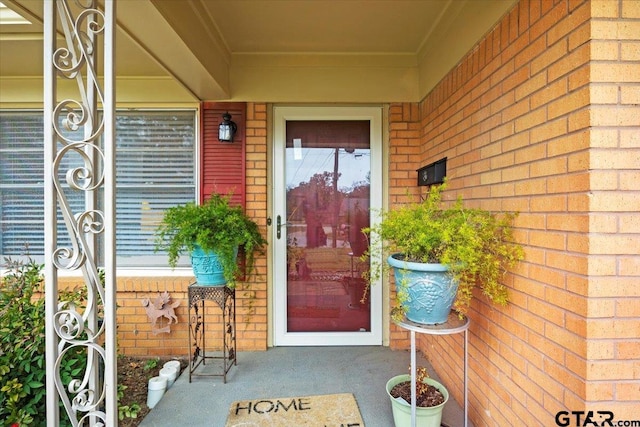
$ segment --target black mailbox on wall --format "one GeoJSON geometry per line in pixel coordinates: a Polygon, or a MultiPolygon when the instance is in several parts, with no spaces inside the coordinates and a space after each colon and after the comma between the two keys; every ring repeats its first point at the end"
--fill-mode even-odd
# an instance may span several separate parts
{"type": "Polygon", "coordinates": [[[439,184],[443,182],[446,175],[446,163],[447,157],[439,160],[423,167],[417,170],[418,174],[418,186],[423,186],[435,184],[439,184]]]}

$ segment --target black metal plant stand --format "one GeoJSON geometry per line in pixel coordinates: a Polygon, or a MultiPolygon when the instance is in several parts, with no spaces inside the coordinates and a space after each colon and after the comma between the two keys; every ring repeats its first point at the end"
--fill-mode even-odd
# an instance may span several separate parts
{"type": "Polygon", "coordinates": [[[201,286],[197,282],[188,286],[189,314],[189,382],[191,382],[193,376],[207,376],[222,377],[226,384],[226,376],[232,365],[237,365],[236,350],[236,326],[235,303],[235,290],[224,286],[201,286]],[[222,354],[218,356],[207,355],[205,341],[205,300],[214,301],[222,311],[222,325],[223,329],[222,338],[222,354]],[[217,373],[207,373],[193,374],[200,364],[205,365],[208,359],[214,359],[222,361],[222,371],[217,373]]]}

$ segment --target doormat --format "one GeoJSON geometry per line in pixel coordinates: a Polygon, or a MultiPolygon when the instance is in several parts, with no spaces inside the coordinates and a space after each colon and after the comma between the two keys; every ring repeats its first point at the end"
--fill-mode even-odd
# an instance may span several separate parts
{"type": "Polygon", "coordinates": [[[242,426],[263,427],[290,427],[295,426],[324,427],[336,426],[365,427],[354,395],[346,392],[341,394],[323,395],[299,397],[272,398],[236,401],[231,405],[225,427],[238,427],[242,426]]]}

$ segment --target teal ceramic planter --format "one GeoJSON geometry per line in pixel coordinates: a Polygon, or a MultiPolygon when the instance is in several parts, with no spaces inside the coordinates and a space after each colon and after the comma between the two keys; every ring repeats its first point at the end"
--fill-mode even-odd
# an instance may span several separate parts
{"type": "Polygon", "coordinates": [[[391,255],[387,260],[390,266],[393,267],[396,287],[404,287],[407,293],[407,300],[403,303],[408,309],[406,315],[407,319],[417,323],[429,325],[445,323],[447,320],[458,289],[458,282],[453,280],[448,273],[448,268],[441,264],[436,264],[408,262],[391,255]]]}
{"type": "MultiPolygon", "coordinates": [[[[430,378],[425,378],[424,382],[437,388],[444,395],[444,402],[439,405],[431,407],[416,407],[416,427],[440,427],[444,406],[448,400],[449,396],[448,390],[440,383],[430,378]]],[[[394,386],[405,381],[410,381],[410,375],[404,374],[393,377],[386,383],[386,390],[391,402],[395,427],[411,427],[411,404],[403,399],[396,399],[390,394],[394,386]]]]}
{"type": "Polygon", "coordinates": [[[214,251],[204,251],[201,247],[197,247],[191,254],[191,262],[193,271],[198,285],[205,286],[218,286],[226,284],[223,268],[218,256],[214,251]]]}

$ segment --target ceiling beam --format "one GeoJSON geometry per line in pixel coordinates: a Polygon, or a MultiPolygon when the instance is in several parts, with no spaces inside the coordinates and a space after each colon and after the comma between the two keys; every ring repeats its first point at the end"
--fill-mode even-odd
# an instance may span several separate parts
{"type": "MultiPolygon", "coordinates": [[[[187,2],[156,2],[148,0],[118,2],[118,26],[127,36],[149,54],[167,73],[173,77],[198,100],[218,100],[230,98],[228,57],[225,52],[212,46],[203,56],[201,43],[194,48],[188,44],[192,41],[183,32],[184,26],[177,25],[175,21],[185,19],[187,23],[194,24],[195,14],[193,9],[185,6],[187,2]],[[169,22],[164,16],[175,12],[177,17],[169,22]],[[163,5],[159,9],[156,3],[163,5]]],[[[195,34],[202,35],[200,29],[195,34]]]]}

